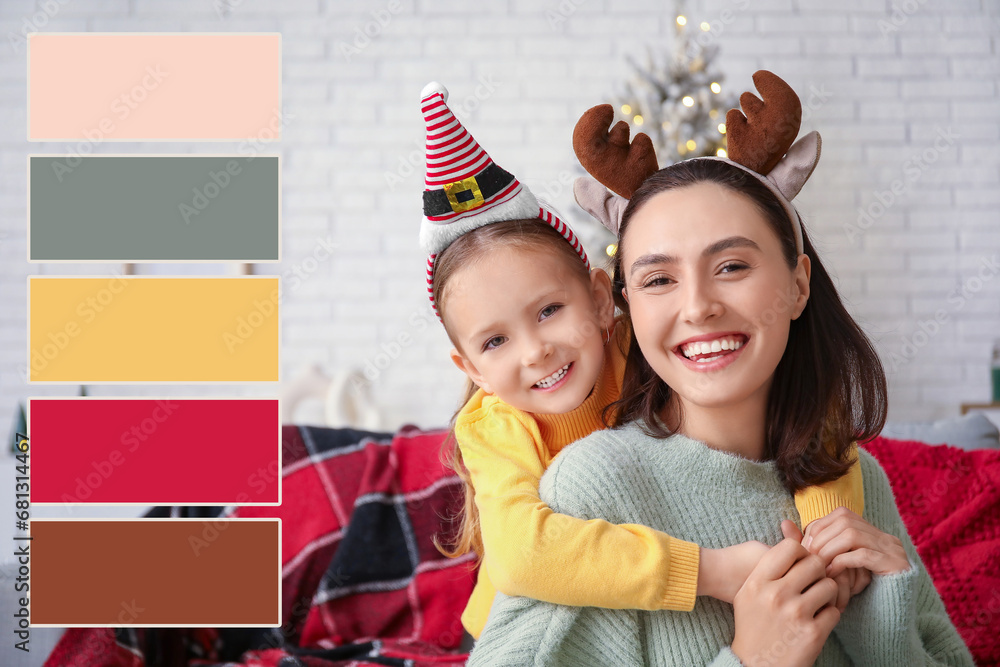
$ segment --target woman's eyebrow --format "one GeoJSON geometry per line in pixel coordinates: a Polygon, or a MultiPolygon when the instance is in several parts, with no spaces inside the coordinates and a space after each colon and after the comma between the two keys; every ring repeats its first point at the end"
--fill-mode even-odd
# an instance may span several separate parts
{"type": "MultiPolygon", "coordinates": [[[[718,241],[705,248],[702,252],[702,257],[707,257],[734,248],[749,248],[760,251],[759,245],[751,239],[741,236],[732,236],[718,241]]],[[[677,256],[661,253],[655,253],[642,256],[633,263],[629,272],[630,277],[638,269],[653,264],[675,264],[679,262],[677,256]]]]}
{"type": "Polygon", "coordinates": [[[760,251],[759,245],[751,239],[741,236],[732,236],[716,242],[707,247],[702,253],[702,257],[707,257],[729,249],[738,248],[751,248],[760,251]]]}

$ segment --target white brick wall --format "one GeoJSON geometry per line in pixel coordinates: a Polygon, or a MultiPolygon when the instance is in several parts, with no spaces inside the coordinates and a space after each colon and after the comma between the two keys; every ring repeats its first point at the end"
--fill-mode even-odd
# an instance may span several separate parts
{"type": "MultiPolygon", "coordinates": [[[[428,427],[444,424],[457,404],[463,378],[448,362],[446,336],[427,308],[416,232],[420,214],[421,123],[417,95],[427,80],[442,80],[466,109],[460,114],[490,153],[538,192],[548,189],[564,212],[580,217],[559,174],[576,172],[571,145],[572,124],[582,111],[612,94],[629,74],[624,55],[642,56],[645,42],[668,44],[674,32],[674,5],[658,0],[495,0],[488,2],[301,0],[4,0],[0,5],[0,31],[7,39],[0,49],[0,274],[0,414],[6,419],[26,395],[75,395],[76,387],[28,386],[18,372],[26,345],[25,275],[97,272],[111,267],[26,264],[25,155],[30,152],[65,152],[65,145],[25,142],[25,53],[11,38],[32,22],[44,31],[280,31],[283,35],[283,90],[285,111],[293,116],[282,142],[271,146],[283,157],[284,262],[257,266],[258,273],[290,273],[329,234],[339,246],[336,256],[318,264],[297,289],[286,290],[281,373],[286,379],[313,361],[333,369],[379,367],[371,389],[387,414],[387,428],[409,422],[428,427]],[[343,51],[367,25],[374,34],[378,14],[390,19],[356,54],[343,51]]],[[[824,90],[830,98],[810,112],[802,130],[821,130],[825,157],[798,201],[813,236],[853,311],[879,345],[890,373],[890,419],[933,418],[956,414],[959,402],[989,400],[988,360],[993,338],[1000,338],[1000,280],[975,280],[983,261],[1000,254],[1000,6],[990,0],[689,0],[684,11],[694,21],[712,24],[728,86],[746,88],[756,68],[774,69],[798,91],[824,90]],[[946,320],[926,342],[918,331],[943,308],[946,320]],[[878,198],[886,200],[895,179],[904,187],[879,214],[878,198]],[[935,139],[949,131],[959,136],[936,150],[935,139]],[[861,228],[859,214],[870,211],[871,223],[861,228]]],[[[276,394],[278,386],[209,386],[93,387],[99,394],[276,394]]],[[[224,152],[238,145],[147,144],[98,145],[98,152],[224,152]]]]}

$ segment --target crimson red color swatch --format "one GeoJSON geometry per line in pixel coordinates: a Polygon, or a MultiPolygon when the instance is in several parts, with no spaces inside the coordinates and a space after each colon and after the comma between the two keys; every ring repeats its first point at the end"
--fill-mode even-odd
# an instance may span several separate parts
{"type": "Polygon", "coordinates": [[[29,399],[30,499],[35,503],[190,505],[268,503],[280,503],[280,417],[277,399],[111,399],[84,397],[53,399],[29,399]]]}

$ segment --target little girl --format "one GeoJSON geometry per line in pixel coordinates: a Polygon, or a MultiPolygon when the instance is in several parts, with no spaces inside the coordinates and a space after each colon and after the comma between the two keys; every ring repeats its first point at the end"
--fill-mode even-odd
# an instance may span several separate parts
{"type": "MultiPolygon", "coordinates": [[[[461,622],[474,639],[481,633],[497,591],[564,605],[630,609],[691,611],[697,595],[708,595],[730,602],[768,547],[755,541],[713,551],[638,524],[615,525],[599,519],[584,520],[553,512],[539,497],[539,479],[562,447],[606,426],[621,389],[629,331],[615,320],[610,278],[602,269],[591,270],[584,250],[572,231],[536,201],[526,187],[492,161],[446,106],[447,92],[440,84],[429,84],[422,93],[422,109],[427,126],[427,161],[421,241],[428,253],[428,292],[453,344],[452,360],[478,388],[456,416],[450,461],[466,485],[465,512],[454,550],[444,552],[453,557],[473,550],[483,559],[477,583],[461,622]]],[[[859,470],[856,462],[841,479],[802,491],[795,498],[803,526],[842,505],[860,514],[864,504],[859,470]]],[[[740,346],[740,339],[708,341],[692,357],[708,359],[740,346]]],[[[843,579],[837,606],[844,607],[850,592],[843,579]]]]}

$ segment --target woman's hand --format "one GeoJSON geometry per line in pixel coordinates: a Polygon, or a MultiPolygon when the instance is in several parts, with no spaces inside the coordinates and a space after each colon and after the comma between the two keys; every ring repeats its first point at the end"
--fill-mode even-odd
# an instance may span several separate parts
{"type": "MultiPolygon", "coordinates": [[[[844,611],[850,598],[864,590],[871,581],[871,572],[864,568],[847,568],[833,576],[828,573],[838,584],[838,595],[836,605],[840,612],[844,611]]],[[[803,536],[797,525],[787,520],[781,523],[782,531],[785,537],[803,541],[803,536]]],[[[815,521],[806,528],[806,535],[811,536],[815,521]]],[[[811,553],[817,553],[816,549],[810,549],[811,553]]]]}
{"type": "Polygon", "coordinates": [[[874,574],[887,575],[906,571],[911,567],[900,539],[878,529],[850,510],[840,507],[825,517],[816,520],[807,527],[807,535],[802,545],[829,563],[826,576],[835,577],[849,568],[864,568],[874,574]]]}
{"type": "Polygon", "coordinates": [[[841,616],[835,605],[838,594],[837,583],[825,575],[826,564],[819,556],[809,553],[795,538],[786,538],[765,554],[734,598],[734,611],[736,630],[731,649],[745,665],[779,664],[791,666],[812,665],[841,616]]]}

